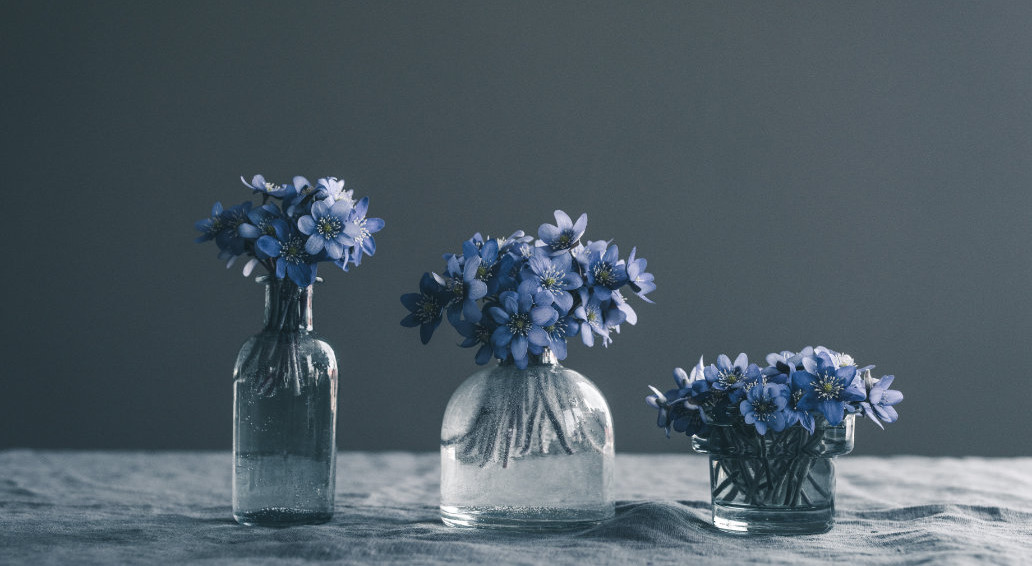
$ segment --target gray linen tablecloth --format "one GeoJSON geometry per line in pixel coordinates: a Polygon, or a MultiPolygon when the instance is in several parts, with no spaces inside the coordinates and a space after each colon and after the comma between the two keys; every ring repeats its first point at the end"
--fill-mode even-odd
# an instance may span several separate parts
{"type": "Polygon", "coordinates": [[[198,563],[297,564],[319,562],[395,564],[473,563],[696,564],[788,563],[826,565],[850,560],[863,565],[911,563],[956,564],[977,563],[1032,564],[1032,458],[1000,459],[848,456],[838,459],[837,524],[831,532],[819,536],[745,537],[721,534],[710,526],[706,458],[698,455],[617,455],[617,515],[611,522],[581,531],[552,534],[524,534],[471,531],[445,527],[437,517],[438,454],[340,452],[338,462],[336,517],[329,524],[281,529],[241,527],[232,520],[230,505],[230,457],[228,453],[158,452],[66,452],[15,450],[0,453],[0,562],[46,564],[198,563]]]}

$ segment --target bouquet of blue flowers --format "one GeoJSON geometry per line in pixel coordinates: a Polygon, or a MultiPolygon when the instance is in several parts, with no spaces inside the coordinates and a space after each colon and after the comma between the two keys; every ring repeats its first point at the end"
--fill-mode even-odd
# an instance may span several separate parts
{"type": "Polygon", "coordinates": [[[654,276],[646,271],[646,259],[636,257],[635,247],[626,260],[619,257],[618,246],[607,241],[580,241],[587,227],[587,214],[582,214],[575,223],[564,211],[555,210],[556,224],[541,224],[537,240],[520,230],[505,238],[482,237],[479,232],[463,243],[461,254],[444,254],[445,266],[442,274],[427,272],[421,277],[419,292],[402,295],[401,302],[410,312],[400,323],[407,327],[419,327],[422,342],[427,344],[444,316],[463,338],[462,347],[479,347],[474,360],[481,365],[493,358],[513,361],[519,369],[526,368],[530,355],[539,356],[548,348],[561,360],[567,357],[567,338],[579,335],[584,345],[593,346],[597,337],[607,346],[623,323],[636,324],[637,315],[623,294],[624,288],[651,304],[646,295],[655,289],[654,276]]]}
{"type": "Polygon", "coordinates": [[[704,366],[702,357],[689,374],[682,368],[675,368],[674,379],[677,387],[664,393],[651,386],[653,392],[645,401],[659,411],[658,426],[665,429],[668,437],[671,429],[689,435],[706,436],[712,425],[744,424],[754,428],[759,435],[766,435],[768,431],[780,432],[797,425],[812,435],[819,419],[832,426],[838,426],[849,413],[869,417],[879,426],[897,421],[898,415],[894,406],[904,398],[901,392],[889,388],[895,378],[891,374],[874,380],[871,373],[874,366],[857,367],[851,356],[822,347],[807,347],[798,353],[787,351],[768,354],[765,368],[751,363],[743,352],[732,362],[728,356],[720,354],[716,364],[704,366]]]}
{"type": "Polygon", "coordinates": [[[316,283],[319,263],[330,261],[347,272],[350,265],[360,265],[364,255],[372,256],[376,250],[373,235],[384,227],[383,219],[367,217],[369,197],[354,201],[352,190],[344,190],[344,181],[333,177],[320,178],[313,186],[305,177],[296,176],[290,184],[268,183],[262,175],[256,175],[249,183],[241,177],[245,186],[261,197],[259,206],[249,200],[226,209],[216,201],[209,218],[198,221],[194,226],[201,233],[196,242],[214,241],[219,251],[218,257],[231,266],[241,257],[249,258],[243,268],[243,275],[248,277],[259,264],[269,273],[256,279],[266,284],[266,321],[262,333],[245,343],[238,359],[238,366],[246,359],[256,360],[249,374],[263,395],[274,395],[276,383],[284,383],[299,395],[301,390],[301,368],[312,368],[310,337],[299,332],[306,324],[304,303],[307,297],[310,310],[310,286],[316,283]]]}
{"type": "Polygon", "coordinates": [[[219,249],[219,258],[226,261],[229,268],[241,256],[249,256],[242,273],[248,277],[258,264],[281,280],[287,277],[300,288],[308,287],[316,280],[318,265],[322,262],[332,262],[346,272],[350,265],[360,265],[364,254],[371,256],[375,253],[375,242],[372,235],[384,227],[383,219],[367,217],[369,198],[365,197],[356,202],[353,198],[353,190],[344,190],[344,181],[333,177],[321,178],[313,185],[305,177],[297,176],[288,184],[268,183],[262,175],[255,175],[250,182],[240,178],[244,185],[261,197],[261,204],[256,207],[250,200],[226,209],[216,201],[209,218],[198,221],[194,227],[202,233],[197,242],[214,241],[219,249]]]}
{"type": "Polygon", "coordinates": [[[659,411],[658,427],[691,435],[694,450],[709,454],[714,524],[725,530],[767,532],[819,532],[831,527],[834,513],[834,469],[831,458],[852,451],[854,414],[868,417],[880,426],[898,420],[895,405],[904,399],[900,392],[889,388],[895,376],[872,377],[871,366],[858,368],[851,356],[822,347],[808,347],[797,353],[788,351],[767,355],[765,368],[751,363],[743,352],[732,362],[727,355],[719,356],[716,364],[705,366],[701,360],[689,373],[678,367],[673,373],[677,387],[664,393],[654,388],[646,403],[659,411]]]}

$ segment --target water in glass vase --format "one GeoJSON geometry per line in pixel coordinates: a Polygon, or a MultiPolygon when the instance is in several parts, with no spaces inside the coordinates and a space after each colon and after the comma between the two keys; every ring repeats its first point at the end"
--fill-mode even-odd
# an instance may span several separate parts
{"type": "Polygon", "coordinates": [[[759,435],[753,426],[742,423],[731,425],[712,425],[706,436],[695,435],[692,440],[695,451],[709,454],[713,525],[723,531],[740,534],[813,534],[827,532],[834,524],[835,471],[833,458],[851,452],[854,441],[854,415],[847,415],[841,424],[833,426],[819,418],[812,435],[798,424],[780,432],[770,431],[765,435],[759,435]]]}
{"type": "Polygon", "coordinates": [[[442,429],[441,464],[441,519],[450,526],[529,530],[547,530],[581,528],[606,520],[615,514],[611,490],[613,474],[613,445],[612,422],[604,397],[587,378],[558,364],[553,356],[545,355],[523,371],[507,363],[475,373],[455,391],[446,411],[442,429]]]}
{"type": "Polygon", "coordinates": [[[327,522],[332,518],[334,508],[337,363],[332,349],[311,332],[311,287],[299,289],[289,281],[267,280],[266,323],[262,332],[250,338],[241,349],[234,372],[234,446],[233,511],[235,520],[245,525],[284,526],[327,522]]]}
{"type": "Polygon", "coordinates": [[[442,452],[442,516],[445,523],[454,526],[491,526],[500,528],[537,529],[574,528],[601,521],[612,515],[613,505],[606,495],[612,480],[612,470],[598,454],[581,453],[562,456],[561,465],[556,466],[555,457],[532,456],[513,460],[503,473],[491,466],[465,466],[455,455],[454,449],[450,447],[442,452]]]}

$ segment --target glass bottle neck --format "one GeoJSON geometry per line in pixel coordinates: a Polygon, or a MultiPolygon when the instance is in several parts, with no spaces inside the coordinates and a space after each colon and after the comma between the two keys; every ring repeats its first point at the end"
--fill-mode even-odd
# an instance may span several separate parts
{"type": "Polygon", "coordinates": [[[313,285],[301,288],[288,279],[280,279],[273,277],[258,278],[260,283],[264,283],[266,287],[265,313],[263,330],[279,332],[284,331],[309,331],[313,330],[312,317],[312,303],[313,285]]]}
{"type": "MultiPolygon", "coordinates": [[[[536,355],[528,352],[528,367],[537,366],[541,366],[558,365],[558,360],[553,351],[549,348],[544,348],[540,355],[536,355]]],[[[511,357],[499,363],[502,365],[515,365],[514,361],[511,357]]]]}

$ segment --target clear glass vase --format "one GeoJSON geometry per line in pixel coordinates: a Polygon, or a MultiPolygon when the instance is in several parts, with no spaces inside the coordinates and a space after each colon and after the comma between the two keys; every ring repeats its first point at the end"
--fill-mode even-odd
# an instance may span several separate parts
{"type": "Polygon", "coordinates": [[[467,379],[451,397],[443,418],[441,449],[441,516],[449,526],[533,530],[578,528],[606,520],[615,514],[611,490],[614,465],[614,445],[612,419],[605,399],[595,385],[578,372],[562,367],[547,349],[542,356],[533,357],[527,369],[520,370],[510,361],[477,372],[467,379]]]}
{"type": "Polygon", "coordinates": [[[277,526],[329,522],[334,512],[337,362],[332,348],[312,332],[312,286],[300,288],[288,279],[263,277],[258,280],[266,285],[265,322],[262,330],[242,345],[234,369],[234,433],[233,514],[237,522],[248,525],[277,526]]]}
{"type": "Polygon", "coordinates": [[[833,427],[819,417],[812,435],[797,424],[781,432],[768,431],[766,435],[759,435],[754,426],[741,423],[730,425],[711,425],[707,437],[693,436],[693,447],[697,452],[709,454],[713,523],[718,528],[728,532],[750,534],[811,534],[829,531],[834,522],[835,474],[833,458],[851,452],[854,444],[854,415],[847,415],[841,424],[833,427]]]}

